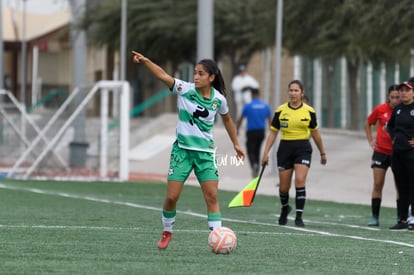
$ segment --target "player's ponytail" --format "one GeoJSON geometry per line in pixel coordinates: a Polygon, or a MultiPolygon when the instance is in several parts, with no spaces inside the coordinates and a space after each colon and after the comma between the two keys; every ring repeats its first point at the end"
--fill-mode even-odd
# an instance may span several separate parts
{"type": "Polygon", "coordinates": [[[210,59],[203,59],[198,62],[198,64],[200,64],[204,66],[207,71],[210,75],[214,75],[215,77],[212,83],[212,86],[222,94],[225,96],[227,95],[226,92],[225,83],[222,74],[215,61],[214,61],[210,59]]]}

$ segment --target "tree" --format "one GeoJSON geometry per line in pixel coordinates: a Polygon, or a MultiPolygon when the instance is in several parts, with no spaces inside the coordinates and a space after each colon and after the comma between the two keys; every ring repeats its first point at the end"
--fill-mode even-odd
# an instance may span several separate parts
{"type": "Polygon", "coordinates": [[[275,37],[275,21],[276,1],[272,0],[227,0],[225,1],[216,1],[215,17],[216,31],[215,29],[216,53],[219,56],[228,56],[231,60],[233,72],[237,72],[238,65],[243,64],[247,64],[254,53],[258,51],[274,45],[275,37]]]}
{"type": "Polygon", "coordinates": [[[285,28],[284,45],[291,53],[321,58],[326,64],[337,58],[345,57],[347,61],[348,81],[350,89],[351,117],[351,129],[357,129],[360,118],[358,104],[358,90],[357,85],[359,65],[370,62],[377,66],[382,63],[391,64],[398,62],[407,62],[409,51],[414,39],[411,34],[413,25],[411,18],[414,12],[414,6],[411,0],[392,1],[386,0],[373,1],[345,0],[334,1],[330,0],[307,1],[299,0],[286,1],[284,23],[285,28]]]}
{"type": "MultiPolygon", "coordinates": [[[[159,63],[164,63],[170,61],[176,64],[186,60],[191,60],[195,53],[196,17],[196,1],[162,0],[151,1],[141,0],[128,0],[127,42],[128,48],[143,51],[155,61],[159,63]]],[[[94,8],[94,12],[87,13],[83,26],[88,28],[88,33],[91,43],[100,46],[104,45],[112,49],[119,49],[120,42],[121,0],[111,1],[106,0],[100,5],[94,8]]]]}
{"type": "MultiPolygon", "coordinates": [[[[172,70],[176,71],[181,62],[195,63],[196,49],[197,14],[197,0],[156,0],[152,1],[142,0],[129,0],[128,4],[127,39],[128,49],[135,49],[143,52],[157,63],[164,65],[168,63],[172,65],[172,70]]],[[[214,20],[215,34],[215,56],[217,60],[224,57],[229,57],[232,65],[231,76],[235,74],[240,63],[248,63],[253,53],[274,45],[274,28],[275,0],[219,0],[215,2],[214,20]]],[[[120,40],[119,32],[120,26],[121,4],[120,0],[113,1],[105,0],[100,5],[92,7],[93,11],[87,13],[81,26],[88,29],[89,39],[94,45],[107,47],[110,55],[119,48],[120,40]]],[[[234,99],[230,98],[231,105],[234,99]]]]}
{"type": "MultiPolygon", "coordinates": [[[[142,0],[128,0],[128,47],[143,51],[158,63],[169,61],[176,65],[183,61],[194,62],[196,45],[197,7],[197,1],[191,0],[156,0],[152,1],[142,0]]],[[[215,45],[216,59],[228,55],[233,63],[233,69],[237,68],[238,63],[247,62],[254,53],[274,44],[274,28],[275,0],[221,0],[215,2],[215,45]]],[[[87,13],[82,26],[89,29],[89,40],[96,45],[105,45],[112,49],[119,49],[119,36],[121,7],[120,0],[114,1],[105,0],[91,12],[87,13]]]]}

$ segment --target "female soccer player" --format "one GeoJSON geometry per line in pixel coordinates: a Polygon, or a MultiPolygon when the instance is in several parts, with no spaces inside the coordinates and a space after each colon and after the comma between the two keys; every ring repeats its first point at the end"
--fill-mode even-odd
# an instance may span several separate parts
{"type": "Polygon", "coordinates": [[[307,174],[311,164],[312,147],[309,141],[310,136],[312,137],[319,150],[321,158],[320,163],[325,165],[327,160],[321,136],[318,130],[318,126],[315,112],[313,108],[303,102],[304,94],[303,84],[298,80],[294,80],[289,83],[288,90],[289,102],[281,105],[277,108],[273,118],[263,155],[262,164],[267,165],[269,158],[269,152],[280,130],[281,133],[280,142],[277,154],[277,162],[279,173],[279,193],[282,206],[281,213],[278,221],[280,226],[287,224],[287,217],[291,209],[289,202],[289,191],[291,184],[293,173],[295,173],[295,179],[296,197],[295,201],[296,207],[296,212],[295,225],[298,227],[305,227],[302,218],[306,197],[306,191],[305,186],[307,174]]]}
{"type": "MultiPolygon", "coordinates": [[[[389,87],[388,92],[388,97],[387,102],[381,104],[375,107],[371,113],[370,113],[365,122],[365,131],[368,142],[374,151],[372,156],[371,165],[374,180],[371,198],[371,210],[372,214],[371,219],[368,224],[368,226],[379,226],[379,216],[382,197],[382,192],[384,185],[387,170],[391,165],[392,143],[389,133],[385,131],[386,124],[391,116],[392,111],[396,105],[400,102],[398,89],[398,85],[394,84],[389,87]],[[374,140],[372,133],[372,127],[378,124],[376,136],[374,140]]],[[[398,195],[397,197],[397,210],[398,208],[398,195]]]]}
{"type": "Polygon", "coordinates": [[[170,157],[166,197],[164,201],[162,216],[163,229],[162,236],[157,245],[159,249],[166,249],[171,241],[173,228],[176,218],[176,206],[184,183],[193,169],[201,187],[207,208],[208,225],[211,230],[221,226],[221,214],[217,197],[218,183],[218,173],[214,158],[215,148],[212,132],[216,113],[221,115],[226,130],[232,142],[238,158],[244,160],[245,154],[239,145],[235,127],[230,115],[226,97],[226,91],[221,72],[213,60],[205,59],[199,61],[194,70],[194,84],[173,78],[160,67],[140,53],[132,51],[134,63],[141,63],[157,78],[161,81],[173,92],[177,94],[178,114],[179,120],[176,130],[177,138],[173,145],[170,157]]]}

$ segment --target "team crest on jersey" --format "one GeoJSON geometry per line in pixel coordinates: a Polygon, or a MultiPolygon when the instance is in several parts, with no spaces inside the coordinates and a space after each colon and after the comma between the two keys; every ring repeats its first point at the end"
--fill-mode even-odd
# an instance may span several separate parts
{"type": "Polygon", "coordinates": [[[215,111],[217,110],[218,102],[219,101],[215,100],[212,105],[212,110],[215,111]]]}
{"type": "Polygon", "coordinates": [[[181,92],[183,88],[183,85],[181,84],[180,83],[177,87],[177,91],[181,92]]]}

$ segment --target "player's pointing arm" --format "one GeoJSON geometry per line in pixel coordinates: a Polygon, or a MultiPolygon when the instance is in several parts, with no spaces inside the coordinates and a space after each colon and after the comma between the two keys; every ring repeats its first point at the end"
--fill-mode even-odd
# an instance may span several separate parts
{"type": "Polygon", "coordinates": [[[133,57],[133,61],[136,63],[143,63],[152,74],[161,81],[170,89],[173,87],[174,83],[174,78],[168,74],[159,66],[151,61],[151,60],[140,53],[135,51],[132,51],[133,57]]]}

